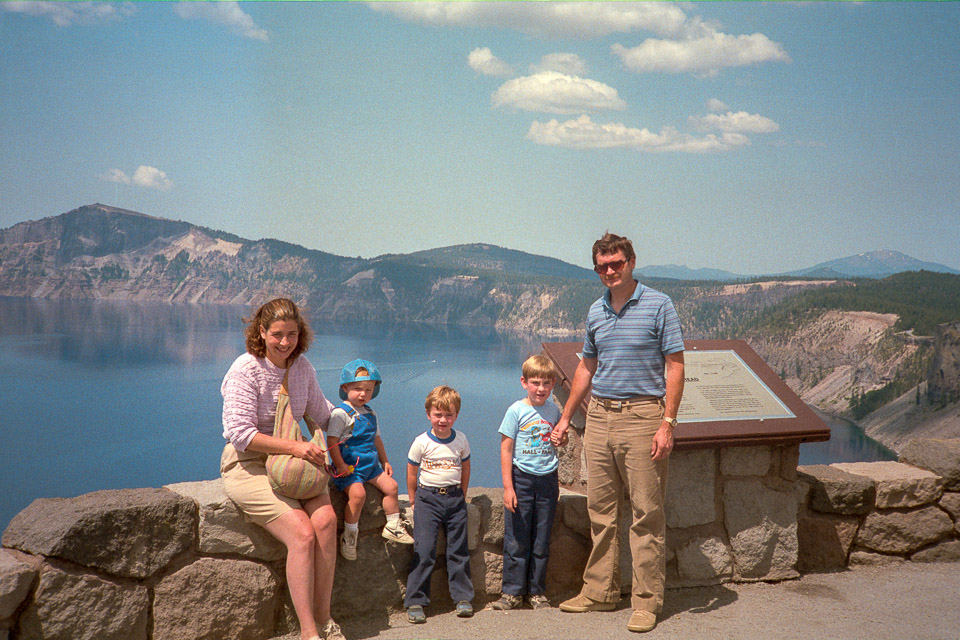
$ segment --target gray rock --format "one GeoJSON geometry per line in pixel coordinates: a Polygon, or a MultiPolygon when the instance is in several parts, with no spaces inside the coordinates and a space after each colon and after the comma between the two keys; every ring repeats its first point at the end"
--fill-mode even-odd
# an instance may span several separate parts
{"type": "Polygon", "coordinates": [[[932,472],[944,478],[946,490],[960,491],[960,439],[912,439],[904,446],[900,454],[900,461],[932,472]]]}
{"type": "Polygon", "coordinates": [[[99,491],[72,498],[37,499],[13,519],[3,535],[3,545],[37,555],[56,557],[122,577],[147,578],[169,564],[174,557],[196,546],[197,508],[193,501],[163,489],[149,488],[99,491]]]}
{"type": "Polygon", "coordinates": [[[960,561],[960,540],[947,540],[921,550],[910,556],[910,560],[914,562],[956,562],[960,561]]]}
{"type": "Polygon", "coordinates": [[[810,497],[812,489],[812,484],[809,482],[799,478],[795,485],[798,510],[801,513],[806,510],[810,501],[810,497]]]}
{"type": "Polygon", "coordinates": [[[797,478],[797,474],[799,458],[800,444],[795,444],[778,447],[780,456],[779,459],[779,477],[790,482],[795,482],[797,478]]]}
{"type": "Polygon", "coordinates": [[[845,472],[869,478],[875,483],[876,492],[875,505],[878,509],[905,508],[919,506],[937,501],[942,493],[942,482],[939,476],[928,471],[897,462],[885,461],[881,462],[835,463],[830,466],[845,472]]]}
{"type": "Polygon", "coordinates": [[[950,492],[945,492],[942,496],[939,502],[940,507],[947,511],[955,522],[960,522],[960,493],[950,492]]]}
{"type": "Polygon", "coordinates": [[[677,549],[676,554],[678,574],[682,582],[690,581],[698,585],[716,584],[727,580],[733,575],[733,560],[730,547],[721,539],[717,537],[695,539],[677,549]]]}
{"type": "Polygon", "coordinates": [[[559,498],[562,523],[573,532],[590,540],[590,523],[586,503],[586,496],[582,494],[561,489],[561,493],[559,498]]]}
{"type": "Polygon", "coordinates": [[[18,636],[21,640],[146,640],[149,611],[149,596],[146,587],[111,582],[90,574],[66,572],[46,565],[41,573],[39,584],[33,598],[20,618],[20,632],[18,636]]]}
{"type": "Polygon", "coordinates": [[[850,553],[849,566],[879,566],[902,563],[906,560],[900,556],[880,554],[858,549],[850,553]]]}
{"type": "Polygon", "coordinates": [[[238,554],[245,557],[270,561],[285,558],[286,548],[263,528],[246,520],[244,516],[224,492],[222,478],[209,481],[189,482],[166,485],[164,488],[194,501],[197,505],[199,513],[199,549],[202,554],[238,554]]]}
{"type": "Polygon", "coordinates": [[[938,540],[953,530],[953,524],[948,515],[935,506],[930,505],[907,511],[878,511],[868,515],[861,526],[856,541],[858,545],[868,549],[885,553],[907,554],[938,540]]]}
{"type": "Polygon", "coordinates": [[[492,595],[501,593],[502,587],[503,558],[502,554],[484,550],[471,559],[471,570],[475,572],[478,570],[483,574],[480,576],[473,575],[475,590],[478,594],[492,595]]]}
{"type": "Polygon", "coordinates": [[[768,446],[750,446],[746,447],[729,447],[720,449],[720,473],[725,476],[765,476],[769,472],[772,461],[773,448],[768,446]]]}
{"type": "Polygon", "coordinates": [[[581,435],[575,429],[571,429],[568,433],[569,442],[567,446],[560,447],[558,451],[558,478],[561,485],[570,485],[580,481],[581,465],[581,459],[579,454],[582,449],[581,442],[581,435]]]}
{"type": "Polygon", "coordinates": [[[727,480],[724,485],[724,519],[734,557],[735,575],[741,579],[775,580],[797,577],[796,567],[798,555],[796,498],[794,490],[779,491],[769,487],[760,479],[752,480],[727,480]]]}
{"type": "Polygon", "coordinates": [[[14,613],[29,593],[30,588],[38,574],[37,569],[26,563],[19,561],[8,551],[0,549],[0,619],[8,618],[14,613]]]}
{"type": "Polygon", "coordinates": [[[809,465],[799,467],[798,482],[805,482],[811,486],[809,508],[824,513],[855,514],[864,514],[873,510],[876,491],[874,482],[868,478],[851,474],[827,465],[809,465]]]}
{"type": "MultiPolygon", "coordinates": [[[[467,525],[468,548],[471,552],[479,547],[481,522],[481,509],[474,501],[466,504],[468,520],[467,525]]],[[[500,535],[502,542],[502,532],[500,535]]]]}
{"type": "Polygon", "coordinates": [[[201,558],[163,578],[155,587],[153,607],[154,617],[153,640],[219,640],[229,638],[242,638],[246,640],[261,640],[272,637],[279,587],[269,568],[251,561],[201,558]]]}
{"type": "Polygon", "coordinates": [[[472,536],[470,549],[476,549],[480,540],[485,543],[496,545],[502,545],[503,541],[504,521],[503,492],[502,488],[488,488],[474,487],[469,490],[467,498],[468,508],[472,506],[477,511],[473,511],[474,517],[478,517],[476,529],[471,529],[472,536]]]}
{"type": "Polygon", "coordinates": [[[349,562],[338,556],[334,580],[332,611],[335,619],[367,614],[381,614],[385,611],[397,611],[401,609],[407,574],[413,555],[413,546],[387,541],[377,531],[361,534],[357,546],[357,559],[349,562]]]}
{"type": "Polygon", "coordinates": [[[858,517],[829,514],[822,514],[813,512],[798,517],[798,567],[801,572],[825,571],[847,567],[848,556],[857,533],[859,522],[858,517]]]}
{"type": "Polygon", "coordinates": [[[715,449],[696,450],[675,452],[671,457],[668,477],[665,508],[667,526],[671,528],[682,528],[711,523],[717,520],[715,487],[717,463],[715,449]]]}
{"type": "Polygon", "coordinates": [[[577,589],[582,585],[582,576],[591,547],[589,535],[585,538],[581,535],[572,531],[568,528],[555,522],[550,541],[550,557],[548,562],[547,585],[547,593],[563,593],[577,589]]]}

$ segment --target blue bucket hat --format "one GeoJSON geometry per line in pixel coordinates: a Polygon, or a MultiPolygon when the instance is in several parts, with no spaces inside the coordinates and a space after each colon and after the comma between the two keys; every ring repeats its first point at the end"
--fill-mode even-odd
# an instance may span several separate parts
{"type": "Polygon", "coordinates": [[[341,371],[339,395],[342,400],[347,400],[347,395],[342,385],[354,382],[363,381],[375,381],[375,385],[372,394],[371,399],[376,398],[379,393],[382,380],[382,378],[376,366],[372,362],[362,359],[356,359],[346,364],[341,371]],[[357,376],[356,371],[361,368],[366,369],[369,374],[357,376]]]}

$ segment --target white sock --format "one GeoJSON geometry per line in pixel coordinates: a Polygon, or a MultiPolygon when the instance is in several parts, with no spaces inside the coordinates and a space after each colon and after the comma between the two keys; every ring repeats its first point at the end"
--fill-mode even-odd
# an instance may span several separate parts
{"type": "Polygon", "coordinates": [[[358,530],[358,522],[356,523],[352,523],[344,522],[345,530],[350,531],[357,532],[358,530]]]}
{"type": "Polygon", "coordinates": [[[386,517],[388,525],[395,524],[399,523],[400,516],[399,512],[392,514],[387,514],[386,517]]]}

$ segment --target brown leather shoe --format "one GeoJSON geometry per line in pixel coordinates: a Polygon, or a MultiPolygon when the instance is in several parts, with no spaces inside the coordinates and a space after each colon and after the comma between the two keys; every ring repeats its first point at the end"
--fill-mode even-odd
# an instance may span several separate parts
{"type": "Polygon", "coordinates": [[[652,630],[656,625],[656,614],[645,610],[634,610],[627,625],[627,629],[632,632],[647,632],[652,630]]]}
{"type": "Polygon", "coordinates": [[[606,602],[596,601],[582,594],[562,602],[559,606],[560,611],[578,613],[594,611],[610,611],[615,609],[616,604],[611,602],[606,602]]]}

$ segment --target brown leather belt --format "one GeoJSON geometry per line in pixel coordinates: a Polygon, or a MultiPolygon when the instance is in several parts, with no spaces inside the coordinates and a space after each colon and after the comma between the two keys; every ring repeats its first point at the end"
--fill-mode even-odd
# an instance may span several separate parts
{"type": "Polygon", "coordinates": [[[591,397],[608,411],[620,411],[624,408],[635,405],[644,404],[653,402],[662,403],[663,399],[656,396],[636,396],[624,399],[615,399],[603,398],[596,396],[591,397]]]}

